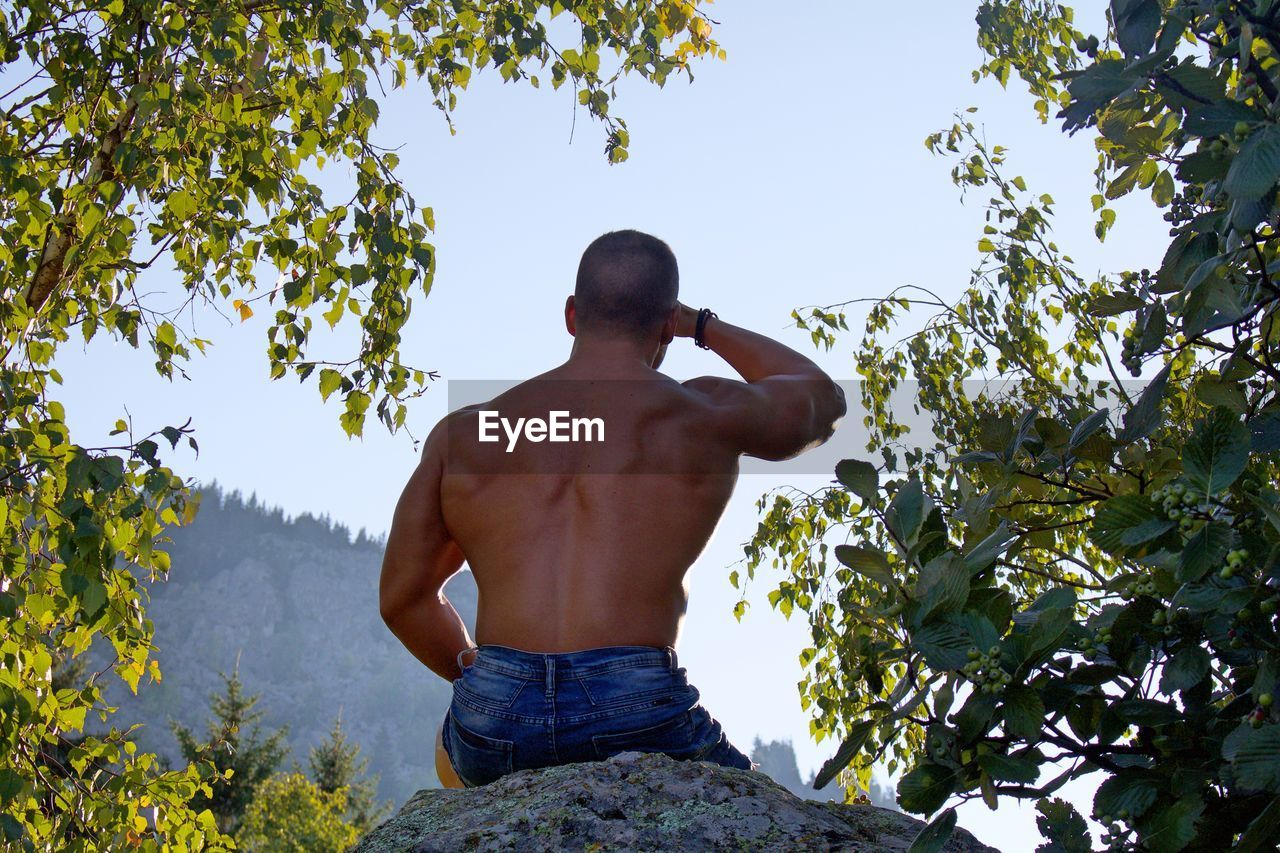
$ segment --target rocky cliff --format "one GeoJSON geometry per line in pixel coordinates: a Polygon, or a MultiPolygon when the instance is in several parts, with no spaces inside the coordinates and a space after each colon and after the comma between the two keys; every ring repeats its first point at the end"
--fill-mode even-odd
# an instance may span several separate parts
{"type": "MultiPolygon", "coordinates": [[[[387,853],[478,850],[493,851],[629,851],[708,850],[905,851],[925,824],[904,814],[870,805],[845,805],[801,800],[762,773],[721,767],[703,762],[677,761],[663,755],[631,752],[607,760],[517,772],[483,787],[467,790],[420,790],[390,819],[363,838],[350,853],[387,853]]],[[[943,851],[993,851],[958,827],[943,851]]]]}

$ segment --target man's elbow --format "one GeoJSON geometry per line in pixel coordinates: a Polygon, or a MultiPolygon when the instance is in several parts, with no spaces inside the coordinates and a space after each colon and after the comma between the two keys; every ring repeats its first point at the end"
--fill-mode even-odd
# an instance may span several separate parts
{"type": "Polygon", "coordinates": [[[823,373],[821,380],[817,381],[813,396],[813,432],[809,447],[819,445],[831,438],[839,422],[847,412],[847,404],[843,390],[840,385],[823,373]]]}
{"type": "Polygon", "coordinates": [[[403,611],[402,607],[396,603],[385,598],[380,598],[379,607],[380,615],[383,621],[389,628],[393,628],[395,623],[399,620],[403,611]]]}

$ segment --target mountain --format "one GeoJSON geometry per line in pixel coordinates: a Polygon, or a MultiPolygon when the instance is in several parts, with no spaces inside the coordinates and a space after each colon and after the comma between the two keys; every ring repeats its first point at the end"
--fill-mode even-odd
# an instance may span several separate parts
{"type": "MultiPolygon", "coordinates": [[[[173,718],[205,738],[210,694],[224,690],[219,673],[238,669],[246,694],[261,694],[262,726],[270,731],[288,724],[291,755],[280,769],[307,765],[307,752],[327,735],[340,709],[348,740],[358,743],[378,781],[378,799],[401,804],[422,788],[439,786],[434,769],[434,738],[452,694],[451,685],[427,669],[402,646],[381,620],[378,607],[378,582],[384,542],[361,531],[357,535],[332,519],[303,514],[293,518],[214,484],[202,490],[199,514],[191,525],[171,529],[169,581],[146,584],[162,681],[141,680],[137,696],[118,678],[103,679],[105,700],[120,710],[109,722],[118,727],[143,723],[133,734],[140,747],[178,765],[182,757],[168,723],[173,718]]],[[[762,743],[757,738],[752,757],[766,773],[799,796],[820,800],[841,797],[833,788],[820,793],[802,783],[790,742],[762,743]]],[[[445,592],[473,633],[478,593],[469,571],[462,571],[449,581],[445,592]]],[[[93,670],[105,670],[112,658],[111,644],[100,640],[88,653],[93,670]]]]}
{"type": "MultiPolygon", "coordinates": [[[[203,491],[199,514],[191,525],[171,530],[169,581],[146,585],[152,598],[146,614],[152,620],[162,679],[157,685],[142,681],[136,696],[117,678],[106,679],[105,700],[121,709],[115,725],[124,721],[144,723],[135,733],[139,746],[180,764],[180,754],[167,720],[176,719],[204,738],[210,693],[223,690],[218,671],[230,673],[237,666],[247,694],[261,693],[262,725],[270,730],[288,724],[293,759],[305,768],[308,751],[328,733],[339,710],[349,739],[359,744],[372,772],[379,775],[378,798],[402,802],[423,786],[437,785],[434,769],[434,737],[451,697],[451,685],[430,671],[406,650],[383,623],[378,610],[378,580],[384,543],[361,532],[354,539],[343,525],[305,514],[292,519],[236,492],[225,493],[215,485],[203,491]]],[[[450,580],[445,592],[469,626],[474,626],[477,592],[469,571],[450,580]]],[[[102,641],[89,651],[94,670],[108,666],[112,648],[102,641]]]]}
{"type": "MultiPolygon", "coordinates": [[[[789,740],[764,742],[757,736],[751,751],[751,759],[758,764],[757,770],[766,774],[796,796],[809,800],[843,802],[843,791],[832,782],[819,792],[812,787],[817,774],[810,774],[808,780],[802,782],[793,745],[789,740]]],[[[883,808],[900,811],[892,790],[882,787],[873,780],[868,797],[873,805],[883,808]]]]}

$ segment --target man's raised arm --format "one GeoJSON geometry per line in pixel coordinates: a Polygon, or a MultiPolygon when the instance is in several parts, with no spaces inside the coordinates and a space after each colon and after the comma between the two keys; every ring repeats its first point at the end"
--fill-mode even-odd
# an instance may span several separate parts
{"type": "Polygon", "coordinates": [[[457,654],[473,645],[464,623],[443,592],[446,581],[461,568],[464,558],[445,526],[441,512],[440,491],[447,418],[435,428],[424,444],[421,461],[410,478],[398,502],[387,541],[380,581],[379,595],[381,616],[393,633],[413,655],[441,677],[451,681],[461,676],[457,654]]]}
{"type": "MultiPolygon", "coordinates": [[[[720,426],[747,455],[770,460],[787,459],[828,440],[847,408],[842,389],[811,359],[774,340],[711,316],[704,325],[702,341],[740,374],[745,383],[713,377],[699,377],[684,384],[707,394],[720,415],[720,426]]],[[[681,304],[675,334],[682,337],[694,337],[698,312],[681,304]]]]}

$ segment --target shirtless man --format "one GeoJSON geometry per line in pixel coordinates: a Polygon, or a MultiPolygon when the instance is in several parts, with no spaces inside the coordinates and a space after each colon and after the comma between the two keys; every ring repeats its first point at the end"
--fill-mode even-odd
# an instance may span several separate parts
{"type": "Polygon", "coordinates": [[[380,580],[380,614],[395,635],[426,667],[454,684],[454,697],[437,737],[437,767],[446,786],[482,785],[514,770],[602,758],[632,749],[750,769],[751,761],[728,741],[677,663],[674,649],[687,605],[686,574],[706,545],[732,493],[742,454],[769,460],[785,460],[827,440],[846,408],[841,390],[814,362],[780,343],[679,303],[677,261],[665,242],[635,231],[618,231],[595,239],[582,256],[574,292],[565,305],[566,327],[575,340],[566,362],[482,404],[453,411],[433,429],[396,508],[380,580]],[[656,370],[673,338],[689,338],[723,358],[744,381],[707,376],[679,383],[656,370]],[[512,442],[494,420],[546,419],[556,410],[603,422],[601,441],[585,429],[576,442],[542,440],[530,429],[512,442]],[[442,588],[466,561],[479,590],[475,645],[442,588]]]}

